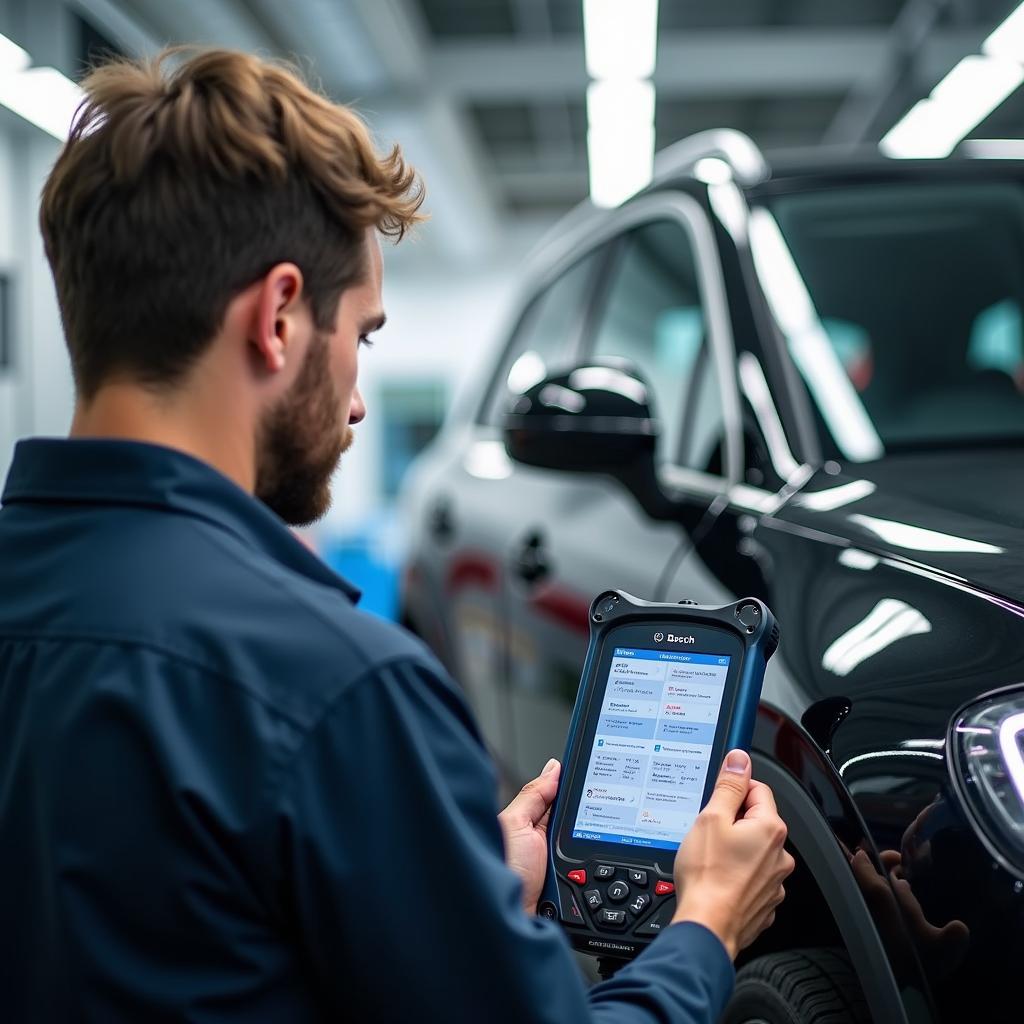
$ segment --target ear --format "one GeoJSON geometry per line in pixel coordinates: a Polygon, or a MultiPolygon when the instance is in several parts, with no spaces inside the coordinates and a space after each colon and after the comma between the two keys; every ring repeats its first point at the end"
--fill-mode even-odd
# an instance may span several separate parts
{"type": "Polygon", "coordinates": [[[300,316],[308,316],[303,300],[303,277],[300,269],[293,263],[280,263],[271,268],[259,284],[254,306],[250,340],[258,360],[270,375],[276,373],[284,368],[288,351],[297,336],[300,316]]]}

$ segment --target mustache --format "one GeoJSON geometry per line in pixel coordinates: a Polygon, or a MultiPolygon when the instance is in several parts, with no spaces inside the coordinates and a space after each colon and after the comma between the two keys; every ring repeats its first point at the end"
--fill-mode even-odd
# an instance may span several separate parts
{"type": "Polygon", "coordinates": [[[346,427],[342,437],[339,454],[339,456],[347,452],[352,446],[355,440],[355,435],[354,430],[350,427],[346,427]]]}

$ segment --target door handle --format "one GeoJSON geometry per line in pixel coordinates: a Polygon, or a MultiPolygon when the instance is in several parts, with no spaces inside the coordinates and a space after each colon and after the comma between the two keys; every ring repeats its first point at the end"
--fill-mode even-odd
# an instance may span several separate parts
{"type": "Polygon", "coordinates": [[[446,498],[442,498],[434,503],[427,515],[427,529],[431,536],[438,542],[446,542],[451,540],[455,533],[455,521],[450,500],[446,498]]]}
{"type": "Polygon", "coordinates": [[[517,575],[527,583],[532,585],[539,582],[550,574],[552,568],[550,560],[542,534],[538,531],[528,535],[521,545],[514,559],[514,569],[517,575]]]}

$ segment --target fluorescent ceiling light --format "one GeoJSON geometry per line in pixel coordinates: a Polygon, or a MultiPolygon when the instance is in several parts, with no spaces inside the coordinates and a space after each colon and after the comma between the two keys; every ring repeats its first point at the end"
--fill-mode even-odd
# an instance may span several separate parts
{"type": "Polygon", "coordinates": [[[30,68],[31,59],[29,53],[5,36],[0,35],[0,104],[63,142],[67,139],[74,115],[84,96],[83,90],[53,67],[30,68]]]}
{"type": "Polygon", "coordinates": [[[656,60],[658,0],[584,0],[583,15],[586,62],[588,74],[595,79],[626,78],[641,79],[653,76],[656,60]]]}
{"type": "Polygon", "coordinates": [[[917,103],[879,142],[880,149],[888,156],[898,158],[939,158],[947,156],[961,139],[1003,102],[1024,80],[1024,67],[1012,60],[972,54],[960,61],[935,88],[928,98],[917,103]]]}
{"type": "Polygon", "coordinates": [[[973,139],[962,142],[961,149],[964,154],[970,157],[992,159],[1007,159],[1024,160],[1024,139],[973,139]]]}
{"type": "Polygon", "coordinates": [[[25,70],[30,65],[30,55],[22,48],[5,36],[0,35],[0,74],[7,74],[25,70]]]}
{"type": "Polygon", "coordinates": [[[990,56],[1008,58],[1024,64],[1024,4],[1020,4],[989,36],[982,45],[982,52],[990,56]]]}
{"type": "Polygon", "coordinates": [[[628,131],[638,126],[650,126],[654,124],[655,92],[653,84],[649,81],[633,80],[594,81],[588,86],[587,97],[588,125],[592,128],[628,131]]]}
{"type": "Polygon", "coordinates": [[[648,81],[594,81],[588,88],[587,100],[588,118],[588,148],[591,199],[596,206],[615,207],[649,184],[652,176],[655,137],[654,126],[654,85],[648,81]]]}
{"type": "Polygon", "coordinates": [[[60,141],[66,141],[76,111],[85,96],[81,88],[53,67],[40,67],[13,74],[0,74],[0,103],[60,141]]]}

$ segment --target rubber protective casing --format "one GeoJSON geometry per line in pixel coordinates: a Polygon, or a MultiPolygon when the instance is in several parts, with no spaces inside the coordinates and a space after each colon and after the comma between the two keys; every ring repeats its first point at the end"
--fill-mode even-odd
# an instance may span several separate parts
{"type": "MultiPolygon", "coordinates": [[[[623,626],[673,622],[681,629],[704,626],[726,631],[740,642],[742,651],[730,716],[725,723],[725,740],[722,751],[738,748],[749,750],[766,666],[779,644],[779,628],[768,606],[756,598],[744,598],[725,606],[705,606],[692,603],[661,603],[644,601],[621,591],[609,590],[599,595],[589,608],[590,640],[570,725],[563,762],[562,783],[552,809],[548,830],[548,868],[539,907],[541,915],[562,921],[574,947],[598,956],[628,959],[638,954],[655,936],[617,935],[594,925],[584,910],[582,923],[568,921],[565,904],[567,867],[580,865],[561,858],[558,846],[566,811],[575,758],[589,757],[590,751],[579,749],[585,731],[585,718],[593,689],[604,681],[597,677],[604,641],[613,630],[623,626]],[[758,623],[753,628],[739,619],[741,610],[753,604],[759,610],[758,623]]],[[[642,848],[625,847],[623,854],[634,864],[646,866],[642,848]]],[[[709,773],[717,777],[718,765],[711,765],[709,773]]]]}

